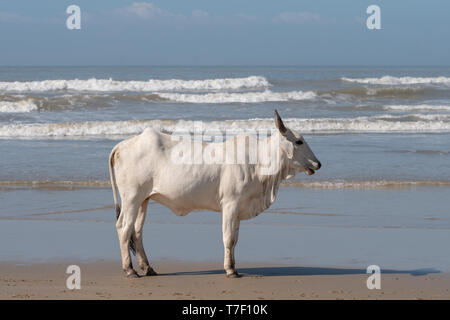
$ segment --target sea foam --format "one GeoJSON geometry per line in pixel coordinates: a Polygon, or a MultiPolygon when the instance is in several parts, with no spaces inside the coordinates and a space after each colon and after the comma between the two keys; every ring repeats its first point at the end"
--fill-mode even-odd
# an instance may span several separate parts
{"type": "Polygon", "coordinates": [[[158,93],[159,96],[165,99],[178,102],[197,103],[247,103],[270,102],[292,101],[309,100],[315,99],[317,96],[314,92],[310,91],[272,92],[274,91],[266,90],[262,92],[229,93],[217,93],[195,94],[167,93],[158,93]]]}
{"type": "Polygon", "coordinates": [[[420,84],[439,84],[450,85],[450,77],[442,77],[444,76],[436,77],[400,77],[388,76],[384,76],[379,78],[350,78],[344,77],[340,79],[347,82],[361,83],[366,84],[389,85],[399,85],[420,84]]]}
{"type": "MultiPolygon", "coordinates": [[[[450,187],[450,181],[442,180],[386,180],[383,179],[379,180],[317,180],[313,181],[309,180],[287,180],[282,182],[280,186],[287,187],[318,189],[355,189],[359,190],[382,189],[405,189],[421,187],[450,187]]],[[[42,189],[75,188],[79,187],[100,188],[111,188],[110,180],[0,180],[0,186],[4,189],[13,188],[20,186],[29,187],[35,189],[42,189]]]]}
{"type": "MultiPolygon", "coordinates": [[[[167,132],[186,133],[193,133],[196,126],[194,121],[176,120],[130,120],[126,121],[99,121],[77,122],[30,124],[9,124],[0,126],[0,137],[6,138],[17,137],[27,138],[40,137],[106,137],[140,134],[145,128],[152,127],[159,128],[167,132]]],[[[342,118],[314,118],[310,119],[290,118],[284,119],[286,126],[304,133],[338,133],[369,132],[378,133],[401,132],[450,132],[450,115],[440,114],[408,114],[399,116],[385,115],[366,117],[342,118]]],[[[274,130],[273,119],[250,119],[244,120],[208,121],[202,123],[205,134],[216,135],[241,133],[250,130],[274,130]]]]}
{"type": "Polygon", "coordinates": [[[147,81],[122,81],[110,79],[98,79],[94,78],[86,80],[81,80],[77,79],[71,80],[49,80],[21,82],[0,82],[0,91],[12,91],[19,92],[30,91],[37,92],[66,90],[73,91],[96,91],[100,92],[109,91],[121,92],[121,91],[144,92],[187,90],[235,90],[249,88],[259,88],[271,86],[266,78],[259,76],[250,76],[243,78],[227,78],[196,80],[189,80],[173,79],[167,80],[151,79],[147,81]]]}
{"type": "Polygon", "coordinates": [[[0,113],[24,113],[34,111],[38,109],[37,105],[30,99],[25,99],[27,100],[11,101],[0,101],[0,113]]]}
{"type": "Polygon", "coordinates": [[[420,105],[389,105],[383,106],[384,111],[385,110],[400,111],[450,111],[450,105],[433,105],[424,104],[420,105]]]}

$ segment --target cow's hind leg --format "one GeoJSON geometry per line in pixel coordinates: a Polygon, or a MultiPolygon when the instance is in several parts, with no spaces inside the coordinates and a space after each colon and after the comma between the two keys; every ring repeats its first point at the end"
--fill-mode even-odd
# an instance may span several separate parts
{"type": "Polygon", "coordinates": [[[138,275],[133,268],[130,253],[130,242],[134,229],[135,222],[137,217],[140,205],[139,206],[140,202],[134,201],[122,201],[122,209],[117,221],[116,226],[118,234],[122,259],[122,267],[125,272],[127,277],[138,277],[138,275]]]}
{"type": "Polygon", "coordinates": [[[238,240],[239,227],[240,223],[238,215],[233,206],[229,206],[224,208],[222,216],[222,229],[223,233],[224,253],[224,268],[226,272],[227,277],[231,278],[235,278],[240,277],[235,268],[235,259],[234,250],[238,240]]]}
{"type": "Polygon", "coordinates": [[[139,267],[143,270],[145,275],[148,276],[157,275],[157,274],[150,265],[144,249],[143,242],[143,227],[145,222],[146,214],[149,198],[146,198],[141,205],[138,212],[134,227],[134,232],[132,236],[135,244],[136,255],[138,262],[139,267]]]}

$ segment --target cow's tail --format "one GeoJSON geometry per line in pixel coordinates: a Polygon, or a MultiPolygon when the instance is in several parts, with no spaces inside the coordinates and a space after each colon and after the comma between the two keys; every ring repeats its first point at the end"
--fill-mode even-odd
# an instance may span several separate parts
{"type": "MultiPolygon", "coordinates": [[[[114,160],[115,154],[117,147],[114,147],[109,157],[109,168],[111,183],[113,194],[114,203],[116,215],[116,219],[119,219],[119,217],[121,213],[121,208],[119,204],[118,205],[117,194],[117,186],[115,176],[114,164],[114,160]]],[[[135,255],[135,244],[132,236],[130,239],[130,248],[131,252],[135,255]]]]}
{"type": "Polygon", "coordinates": [[[117,199],[117,186],[115,177],[114,164],[114,158],[117,147],[114,147],[110,154],[109,159],[109,168],[111,184],[113,195],[115,209],[116,215],[116,219],[118,219],[120,215],[121,209],[117,199]]]}

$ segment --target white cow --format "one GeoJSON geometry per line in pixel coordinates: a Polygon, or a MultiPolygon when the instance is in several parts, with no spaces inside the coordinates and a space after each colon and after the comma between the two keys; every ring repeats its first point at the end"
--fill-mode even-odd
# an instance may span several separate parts
{"type": "MultiPolygon", "coordinates": [[[[135,251],[139,266],[143,270],[145,275],[157,275],[150,266],[143,247],[142,235],[148,201],[152,199],[166,206],[176,214],[182,216],[194,210],[206,210],[222,212],[222,226],[224,249],[224,267],[227,277],[238,277],[235,267],[234,251],[238,238],[239,225],[241,220],[253,218],[266,209],[275,201],[279,185],[283,179],[287,179],[300,172],[305,172],[310,175],[321,166],[302,136],[296,131],[286,128],[275,109],[275,123],[278,130],[268,138],[258,140],[254,135],[238,136],[230,141],[235,142],[244,137],[247,146],[254,142],[262,146],[274,146],[265,148],[267,157],[263,163],[260,159],[250,164],[248,150],[246,152],[246,161],[239,163],[178,163],[173,160],[174,150],[180,142],[175,140],[171,136],[150,128],[139,135],[123,141],[114,147],[109,158],[109,166],[117,218],[116,224],[120,245],[123,269],[128,277],[139,277],[131,263],[130,250],[135,251]],[[117,204],[116,186],[122,201],[122,208],[117,204]]],[[[230,153],[228,146],[233,145],[232,149],[238,154],[243,150],[234,150],[234,144],[227,141],[214,144],[200,141],[190,141],[193,147],[216,147],[230,153]]]]}

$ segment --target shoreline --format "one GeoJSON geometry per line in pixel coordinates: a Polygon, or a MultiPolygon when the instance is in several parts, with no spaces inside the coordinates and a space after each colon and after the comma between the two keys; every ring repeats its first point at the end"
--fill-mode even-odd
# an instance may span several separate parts
{"type": "MultiPolygon", "coordinates": [[[[355,190],[396,190],[411,189],[419,187],[450,187],[450,180],[416,179],[353,179],[348,180],[342,179],[320,180],[309,180],[294,179],[283,181],[279,187],[286,188],[311,189],[338,190],[352,189],[355,190]]],[[[36,189],[60,191],[66,191],[82,189],[111,189],[110,181],[106,180],[0,180],[0,191],[17,190],[21,187],[28,189],[36,189]]]]}
{"type": "Polygon", "coordinates": [[[81,290],[69,290],[66,286],[66,281],[70,274],[66,274],[66,268],[74,262],[67,261],[41,262],[43,263],[0,262],[0,299],[165,299],[169,300],[212,299],[222,300],[257,299],[402,299],[450,299],[450,273],[428,273],[416,274],[412,271],[391,270],[381,271],[381,289],[369,290],[365,284],[369,275],[362,269],[323,267],[314,267],[268,263],[240,263],[238,269],[242,276],[238,279],[227,279],[222,268],[222,262],[195,262],[162,260],[151,263],[159,275],[154,277],[143,277],[136,279],[125,278],[119,260],[97,261],[79,263],[81,274],[81,290]]]}

